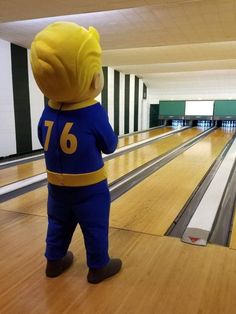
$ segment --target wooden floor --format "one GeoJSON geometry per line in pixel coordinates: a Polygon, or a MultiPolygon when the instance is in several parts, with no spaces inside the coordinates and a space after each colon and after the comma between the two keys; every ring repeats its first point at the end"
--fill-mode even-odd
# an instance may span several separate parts
{"type": "Polygon", "coordinates": [[[75,255],[75,262],[71,269],[57,279],[49,279],[44,276],[45,261],[44,257],[45,237],[47,225],[46,210],[46,189],[41,188],[4,203],[0,204],[0,248],[1,252],[0,265],[0,314],[48,313],[52,314],[63,313],[102,313],[179,314],[212,314],[228,314],[235,313],[236,303],[235,293],[236,289],[236,250],[213,245],[202,247],[188,245],[175,238],[169,238],[162,236],[183,203],[233,134],[218,129],[182,154],[118,199],[112,205],[110,227],[110,255],[120,257],[123,261],[123,269],[116,277],[109,279],[98,285],[91,285],[86,282],[87,269],[85,261],[85,251],[81,233],[78,227],[73,239],[71,248],[75,255]]]}
{"type": "Polygon", "coordinates": [[[123,269],[116,277],[109,279],[98,285],[93,286],[86,282],[87,268],[85,264],[85,252],[80,231],[76,230],[71,247],[75,255],[75,262],[71,269],[61,276],[55,279],[49,279],[44,276],[45,261],[43,257],[45,232],[47,224],[47,218],[37,216],[11,213],[0,210],[0,246],[1,250],[0,271],[1,276],[0,295],[0,314],[43,313],[57,314],[62,313],[108,313],[148,313],[181,314],[185,313],[196,314],[202,313],[229,314],[235,313],[236,303],[235,293],[236,289],[236,251],[226,248],[212,245],[202,248],[185,244],[174,238],[169,238],[110,228],[110,256],[119,256],[123,261],[123,269]]]}
{"type": "MultiPolygon", "coordinates": [[[[21,180],[40,174],[45,172],[45,163],[43,158],[39,160],[29,162],[15,166],[13,166],[1,170],[0,183],[0,187],[21,180]]],[[[145,132],[123,137],[119,140],[118,147],[121,147],[135,143],[145,139],[155,137],[153,136],[161,135],[174,129],[171,127],[164,127],[155,129],[145,132]]]]}

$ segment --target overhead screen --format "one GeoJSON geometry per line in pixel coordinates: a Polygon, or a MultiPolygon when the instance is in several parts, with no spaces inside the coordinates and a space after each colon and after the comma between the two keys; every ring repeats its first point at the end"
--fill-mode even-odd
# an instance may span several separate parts
{"type": "Polygon", "coordinates": [[[211,116],[213,115],[214,101],[186,101],[185,111],[185,115],[190,116],[211,116]]]}

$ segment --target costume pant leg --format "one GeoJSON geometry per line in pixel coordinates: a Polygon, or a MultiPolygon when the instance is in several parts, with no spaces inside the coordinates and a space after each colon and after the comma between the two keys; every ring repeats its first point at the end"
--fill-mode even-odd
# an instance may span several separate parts
{"type": "Polygon", "coordinates": [[[86,249],[88,267],[93,269],[100,268],[104,266],[108,263],[110,259],[108,253],[108,236],[109,222],[110,200],[110,194],[108,188],[101,192],[94,194],[94,193],[82,203],[80,204],[80,208],[75,211],[77,218],[84,236],[84,240],[86,249]]]}
{"type": "Polygon", "coordinates": [[[71,209],[66,207],[63,203],[56,201],[49,193],[48,200],[48,228],[46,240],[47,245],[46,246],[46,250],[45,255],[48,260],[57,260],[65,256],[67,252],[69,246],[75,229],[77,224],[76,219],[71,209]]]}

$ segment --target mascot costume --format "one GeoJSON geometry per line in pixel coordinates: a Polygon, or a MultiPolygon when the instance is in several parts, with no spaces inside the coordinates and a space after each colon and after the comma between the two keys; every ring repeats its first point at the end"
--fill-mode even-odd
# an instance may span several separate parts
{"type": "Polygon", "coordinates": [[[94,99],[101,91],[103,87],[103,75],[101,63],[101,48],[99,42],[99,35],[95,28],[91,27],[87,30],[77,24],[68,22],[57,22],[50,25],[37,34],[31,45],[31,63],[34,76],[37,83],[42,92],[50,99],[43,112],[38,127],[38,136],[41,144],[44,148],[48,181],[48,226],[45,255],[47,259],[46,272],[47,277],[57,277],[72,265],[73,255],[68,249],[75,229],[78,223],[83,233],[89,270],[87,277],[89,283],[98,283],[116,273],[121,269],[121,259],[110,259],[108,252],[108,240],[110,197],[104,165],[101,152],[108,154],[114,152],[117,146],[117,137],[109,124],[108,117],[101,105],[94,99]]]}

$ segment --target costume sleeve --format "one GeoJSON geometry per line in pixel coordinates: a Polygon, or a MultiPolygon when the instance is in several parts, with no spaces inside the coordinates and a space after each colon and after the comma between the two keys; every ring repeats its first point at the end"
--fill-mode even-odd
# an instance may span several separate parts
{"type": "Polygon", "coordinates": [[[101,106],[96,117],[95,121],[95,126],[96,140],[98,148],[104,153],[106,154],[110,154],[114,152],[117,146],[118,141],[118,137],[117,136],[114,132],[109,122],[107,114],[104,109],[101,106]]]}

